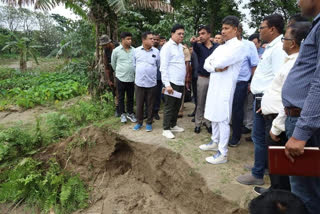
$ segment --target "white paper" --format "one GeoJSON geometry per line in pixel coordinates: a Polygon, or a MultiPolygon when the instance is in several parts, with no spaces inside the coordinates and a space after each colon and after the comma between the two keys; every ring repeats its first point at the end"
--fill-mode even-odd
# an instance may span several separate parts
{"type": "Polygon", "coordinates": [[[173,89],[173,94],[169,94],[167,90],[165,90],[164,93],[165,94],[169,96],[175,97],[176,98],[181,99],[182,95],[182,93],[178,92],[174,90],[173,89]]]}

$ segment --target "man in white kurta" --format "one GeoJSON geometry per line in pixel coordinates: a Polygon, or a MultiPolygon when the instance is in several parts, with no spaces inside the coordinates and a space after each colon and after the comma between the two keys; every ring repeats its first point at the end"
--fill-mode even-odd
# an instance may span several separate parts
{"type": "Polygon", "coordinates": [[[239,23],[238,17],[233,16],[226,16],[222,23],[222,34],[225,44],[219,46],[205,61],[204,67],[210,74],[210,79],[204,117],[212,122],[212,133],[211,142],[208,144],[204,144],[199,147],[202,150],[214,150],[218,152],[213,156],[206,158],[206,161],[213,164],[219,164],[227,162],[228,143],[230,134],[230,128],[229,123],[231,118],[233,97],[242,62],[244,58],[242,53],[243,51],[243,43],[237,39],[237,30],[239,23]]]}

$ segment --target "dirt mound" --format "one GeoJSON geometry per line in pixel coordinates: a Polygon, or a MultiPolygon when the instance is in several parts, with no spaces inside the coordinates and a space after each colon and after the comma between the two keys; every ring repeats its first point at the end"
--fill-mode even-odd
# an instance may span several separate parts
{"type": "Polygon", "coordinates": [[[162,147],[133,142],[121,136],[119,136],[104,128],[99,128],[91,126],[80,131],[75,135],[58,144],[50,146],[38,156],[39,159],[46,160],[54,155],[61,166],[71,172],[78,173],[83,180],[89,185],[90,193],[90,208],[79,213],[131,214],[162,213],[170,214],[177,213],[193,214],[200,213],[247,213],[225,199],[209,190],[203,178],[188,165],[181,155],[170,150],[162,147]]]}

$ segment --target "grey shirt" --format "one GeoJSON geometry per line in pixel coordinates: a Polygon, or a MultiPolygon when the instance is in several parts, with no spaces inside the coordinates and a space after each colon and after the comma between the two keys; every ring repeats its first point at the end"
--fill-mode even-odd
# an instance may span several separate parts
{"type": "Polygon", "coordinates": [[[148,51],[146,51],[142,46],[135,48],[134,53],[133,64],[135,68],[135,84],[140,87],[143,87],[148,88],[153,87],[157,85],[157,71],[160,65],[159,49],[153,47],[148,51]]]}
{"type": "Polygon", "coordinates": [[[307,141],[314,133],[320,129],[320,15],[319,13],[315,19],[314,19],[311,31],[300,47],[299,55],[284,84],[282,90],[282,100],[284,107],[297,107],[302,109],[301,115],[297,122],[292,136],[299,140],[307,141]]]}

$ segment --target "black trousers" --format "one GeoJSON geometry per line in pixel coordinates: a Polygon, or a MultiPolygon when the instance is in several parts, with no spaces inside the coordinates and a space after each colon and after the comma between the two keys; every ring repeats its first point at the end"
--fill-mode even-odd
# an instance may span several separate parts
{"type": "Polygon", "coordinates": [[[118,92],[119,112],[121,114],[123,114],[125,111],[125,103],[124,105],[125,95],[126,97],[126,110],[129,114],[133,113],[134,92],[134,82],[123,82],[118,79],[116,79],[116,83],[118,92]]]}
{"type": "MultiPolygon", "coordinates": [[[[280,137],[280,141],[278,142],[273,141],[269,133],[271,129],[272,125],[273,119],[265,119],[265,128],[266,126],[265,132],[265,136],[266,144],[269,146],[285,146],[286,143],[288,139],[287,138],[285,132],[282,132],[279,137],[280,137]]],[[[271,183],[271,189],[279,189],[291,191],[290,185],[289,176],[281,175],[269,174],[270,179],[271,183]]]]}
{"type": "Polygon", "coordinates": [[[171,96],[165,95],[164,96],[165,101],[164,106],[164,110],[163,129],[165,130],[169,130],[176,125],[179,111],[181,106],[184,90],[184,86],[179,86],[172,83],[170,83],[171,87],[176,91],[182,93],[182,95],[181,99],[176,98],[171,96]]]}
{"type": "Polygon", "coordinates": [[[144,109],[144,102],[146,102],[146,106],[148,106],[147,111],[147,119],[146,123],[149,124],[153,123],[152,122],[153,116],[153,105],[154,105],[156,89],[157,89],[156,86],[149,88],[140,87],[136,85],[135,87],[136,93],[136,114],[137,120],[139,124],[143,124],[144,109]]]}

